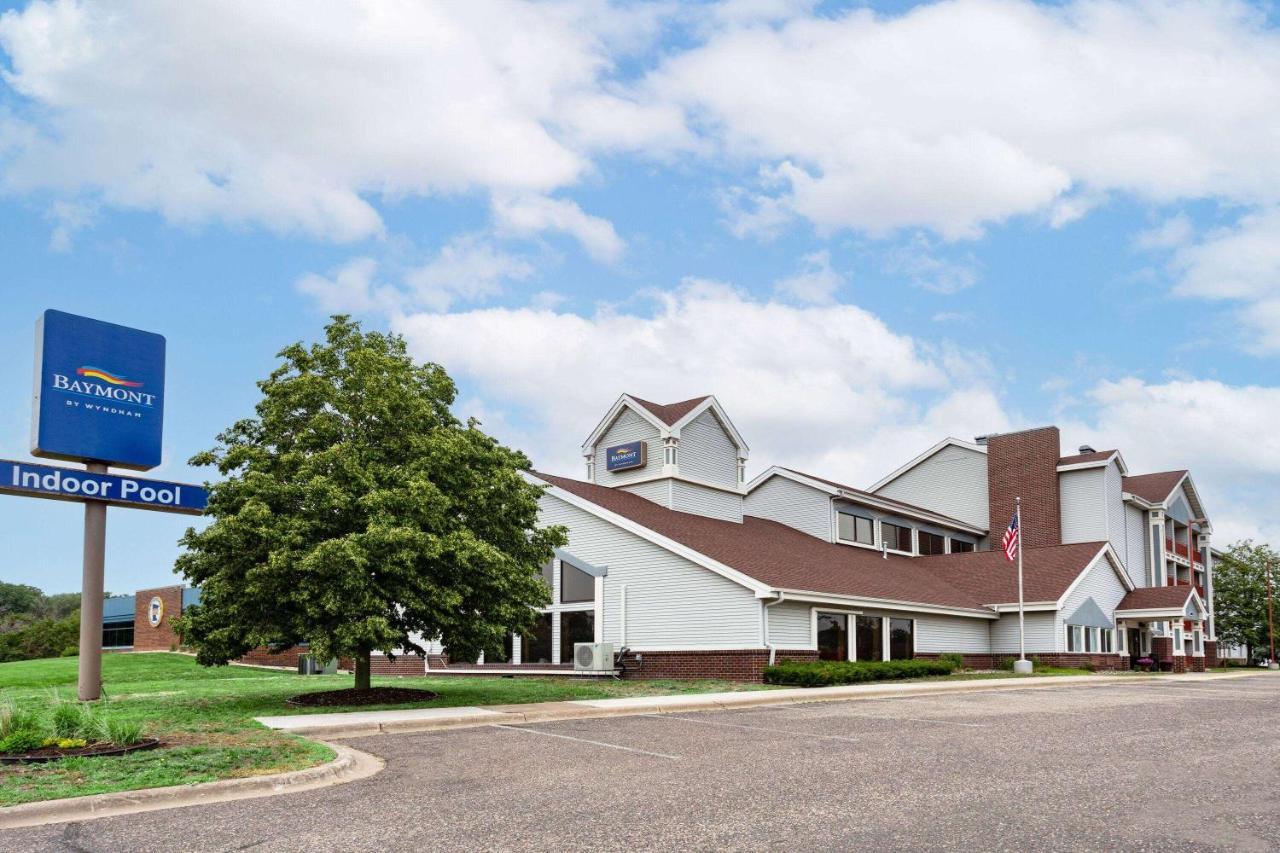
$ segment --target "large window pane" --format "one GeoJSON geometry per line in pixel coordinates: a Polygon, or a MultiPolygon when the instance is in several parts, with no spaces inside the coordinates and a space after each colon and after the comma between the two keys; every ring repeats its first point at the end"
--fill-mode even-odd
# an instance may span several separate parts
{"type": "Polygon", "coordinates": [[[859,516],[849,513],[840,512],[838,516],[838,535],[841,540],[870,545],[874,545],[874,532],[873,523],[870,518],[859,516]]]}
{"type": "Polygon", "coordinates": [[[553,589],[554,567],[554,558],[543,564],[541,568],[541,575],[549,590],[553,589]]]}
{"type": "Polygon", "coordinates": [[[882,521],[881,525],[882,539],[888,549],[907,552],[912,552],[911,528],[882,521]]]}
{"type": "Polygon", "coordinates": [[[560,614],[560,637],[561,647],[560,662],[564,664],[573,664],[574,643],[589,643],[594,642],[594,611],[567,611],[560,614]]]}
{"type": "Polygon", "coordinates": [[[945,540],[943,536],[925,531],[920,531],[918,535],[919,539],[919,553],[922,555],[936,555],[945,553],[945,540]]]}
{"type": "Polygon", "coordinates": [[[567,562],[562,560],[561,565],[561,603],[576,603],[593,601],[595,592],[595,578],[567,562]]]}
{"type": "Polygon", "coordinates": [[[522,637],[522,664],[552,664],[552,617],[550,613],[539,614],[535,622],[533,630],[522,637]]]}
{"type": "Polygon", "coordinates": [[[818,645],[819,659],[826,660],[842,661],[847,659],[848,653],[847,614],[819,613],[817,617],[818,621],[818,645]]]}
{"type": "Polygon", "coordinates": [[[966,553],[974,551],[974,543],[952,538],[951,543],[951,553],[966,553]]]}
{"type": "Polygon", "coordinates": [[[865,616],[856,616],[856,656],[858,661],[878,661],[883,659],[883,626],[881,617],[865,616]]]}
{"type": "Polygon", "coordinates": [[[913,637],[914,621],[910,619],[896,619],[890,619],[890,658],[895,660],[906,659],[912,659],[914,655],[914,646],[913,637]]]}

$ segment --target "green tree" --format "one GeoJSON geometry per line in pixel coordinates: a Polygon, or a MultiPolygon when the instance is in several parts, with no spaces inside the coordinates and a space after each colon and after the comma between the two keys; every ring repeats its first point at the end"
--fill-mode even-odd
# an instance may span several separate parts
{"type": "Polygon", "coordinates": [[[262,382],[255,417],[241,420],[219,435],[217,448],[193,456],[192,465],[214,466],[225,478],[211,487],[207,514],[215,520],[202,530],[188,529],[176,568],[202,590],[202,599],[175,624],[203,665],[223,664],[260,645],[282,647],[304,642],[322,659],[346,655],[356,660],[356,688],[368,688],[371,652],[424,651],[423,640],[438,637],[450,651],[467,656],[499,653],[506,632],[531,628],[535,609],[550,601],[539,568],[565,540],[563,529],[536,527],[537,502],[542,490],[522,477],[529,459],[483,433],[474,419],[463,424],[450,413],[456,387],[440,365],[413,363],[400,336],[366,332],[345,316],[334,316],[323,343],[290,345],[279,353],[283,363],[262,382]]]}
{"type": "Polygon", "coordinates": [[[1269,648],[1267,594],[1267,572],[1271,571],[1273,587],[1280,587],[1280,574],[1277,570],[1277,554],[1266,544],[1255,545],[1252,540],[1243,540],[1232,545],[1224,556],[1215,564],[1213,581],[1216,635],[1220,644],[1247,646],[1251,651],[1269,648]]]}

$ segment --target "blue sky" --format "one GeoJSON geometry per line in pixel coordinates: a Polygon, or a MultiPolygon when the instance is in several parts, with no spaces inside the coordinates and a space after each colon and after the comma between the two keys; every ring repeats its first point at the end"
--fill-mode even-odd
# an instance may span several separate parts
{"type": "MultiPolygon", "coordinates": [[[[621,4],[574,0],[397,6],[256,4],[17,3],[0,18],[0,289],[0,457],[27,458],[33,322],[48,306],[160,332],[169,338],[165,479],[202,480],[184,461],[250,408],[282,345],[317,336],[329,311],[351,311],[371,327],[405,333],[416,357],[442,362],[460,383],[459,408],[551,470],[579,476],[578,445],[621,391],[661,401],[715,392],[752,447],[751,470],[779,462],[864,486],[939,439],[1057,422],[1067,445],[1119,446],[1134,472],[1189,467],[1208,503],[1217,543],[1278,532],[1280,301],[1280,42],[1272,6],[1168,2],[861,4],[787,2],[621,4]]],[[[8,497],[0,498],[1,578],[59,591],[79,586],[79,506],[8,497]]],[[[167,582],[187,518],[111,509],[107,586],[116,591],[167,582]]]]}

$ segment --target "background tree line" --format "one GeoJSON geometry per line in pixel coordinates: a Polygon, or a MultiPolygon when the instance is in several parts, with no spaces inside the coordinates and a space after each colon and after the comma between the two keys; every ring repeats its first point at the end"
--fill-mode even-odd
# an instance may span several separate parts
{"type": "Polygon", "coordinates": [[[0,662],[52,657],[77,654],[79,623],[80,593],[63,593],[47,595],[34,586],[0,582],[0,662]]]}

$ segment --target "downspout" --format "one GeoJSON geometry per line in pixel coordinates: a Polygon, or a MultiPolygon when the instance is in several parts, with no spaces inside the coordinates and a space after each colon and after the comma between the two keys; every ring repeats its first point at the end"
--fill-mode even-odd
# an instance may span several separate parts
{"type": "Polygon", "coordinates": [[[776,649],[772,644],[769,637],[768,618],[768,609],[773,606],[783,602],[785,598],[785,592],[779,591],[777,598],[773,601],[762,604],[762,637],[763,643],[769,651],[769,665],[774,665],[776,657],[776,649]]]}

